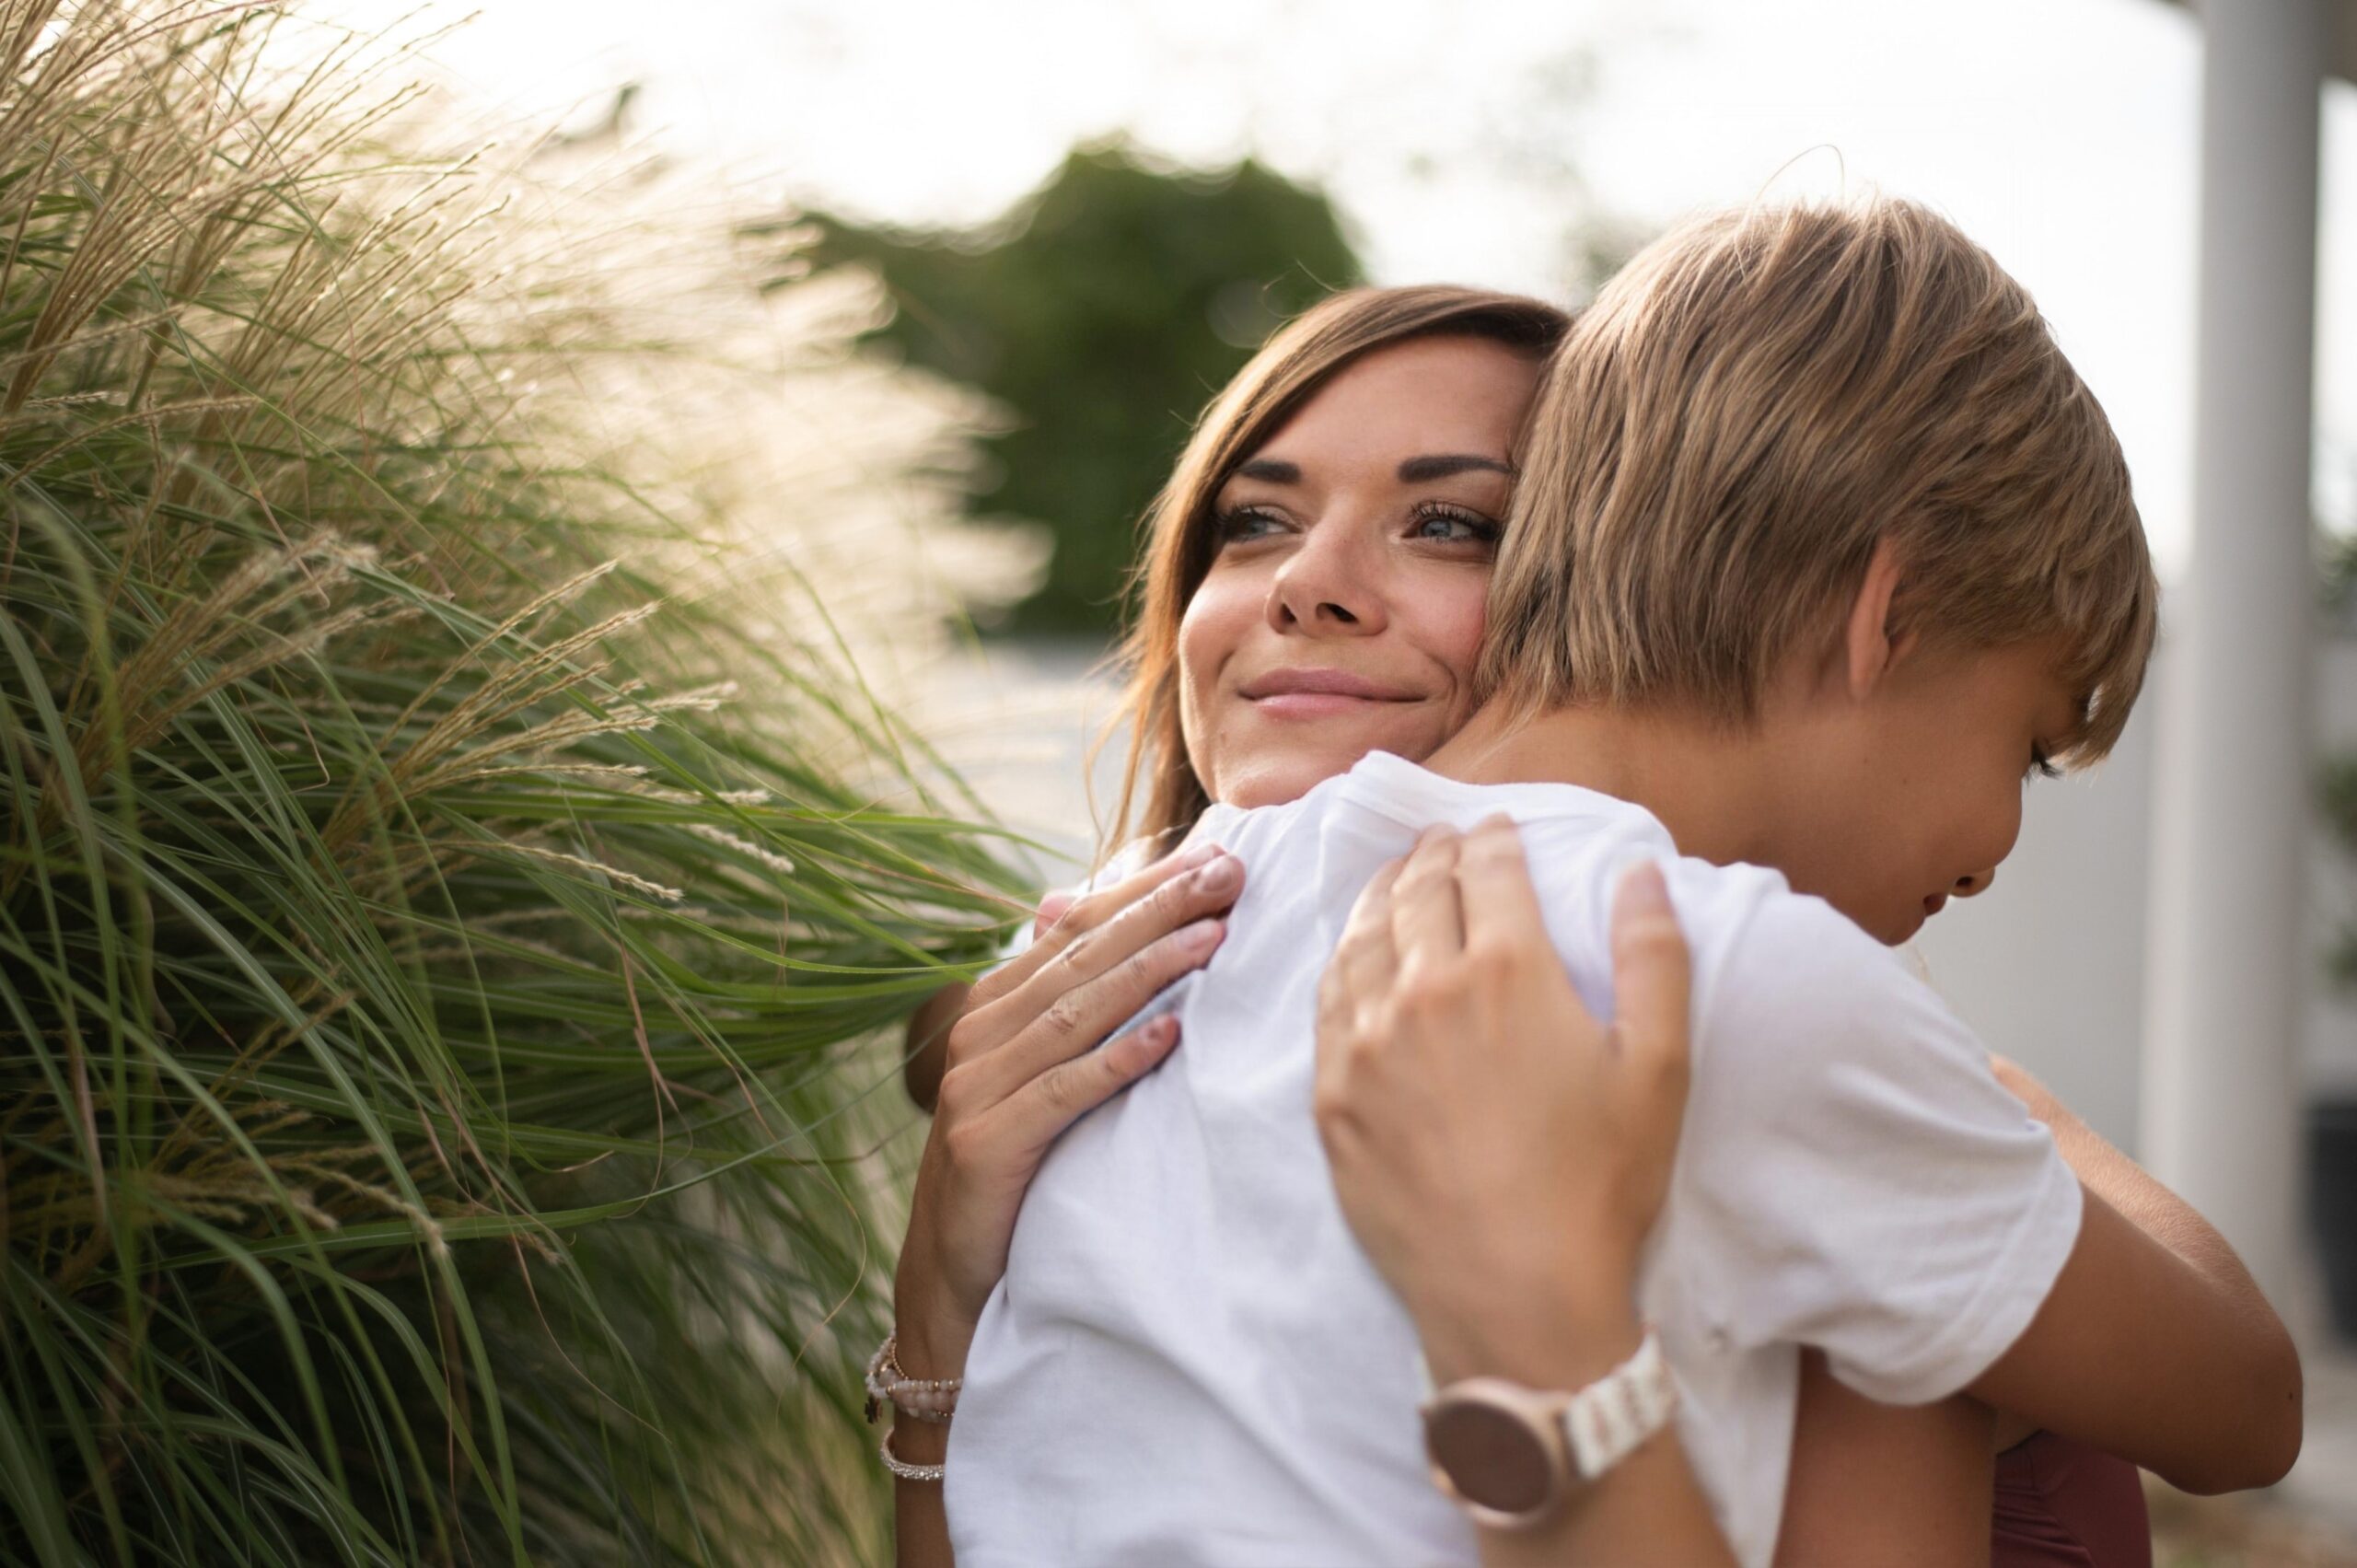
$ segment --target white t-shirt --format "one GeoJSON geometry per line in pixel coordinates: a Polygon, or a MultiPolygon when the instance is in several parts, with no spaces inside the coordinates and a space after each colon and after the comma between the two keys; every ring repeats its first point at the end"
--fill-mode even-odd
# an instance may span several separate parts
{"type": "Polygon", "coordinates": [[[1335,1196],[1310,1110],[1316,985],[1357,893],[1432,822],[1468,827],[1501,809],[1519,821],[1550,935],[1589,1007],[1610,1015],[1608,908],[1619,871],[1640,856],[1659,859],[1694,958],[1693,1081],[1670,1192],[1638,1272],[1638,1307],[1656,1327],[1681,1388],[1680,1435],[1739,1562],[1767,1564],[1782,1515],[1802,1344],[1822,1347],[1842,1381],[1888,1403],[1929,1402],[1968,1385],[2024,1330],[2076,1239],[2081,1191],[2047,1134],[1995,1081],[1974,1038],[1887,948],[1770,870],[1679,859],[1660,823],[1630,803],[1563,784],[1466,785],[1380,753],[1288,806],[1246,812],[1214,807],[1198,830],[1244,860],[1248,885],[1213,961],[1155,1000],[1181,1015],[1181,1044],[1160,1069],[1075,1124],[1050,1153],[1023,1203],[1005,1274],[978,1326],[947,1457],[946,1505],[959,1568],[1044,1568],[1048,1565],[1475,1563],[1475,1533],[1430,1481],[1421,1443],[1422,1372],[1413,1324],[1350,1234],[1335,1196]]]}

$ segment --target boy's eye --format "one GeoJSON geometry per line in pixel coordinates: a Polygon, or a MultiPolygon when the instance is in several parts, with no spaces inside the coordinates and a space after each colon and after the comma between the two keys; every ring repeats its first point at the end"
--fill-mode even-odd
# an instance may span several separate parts
{"type": "Polygon", "coordinates": [[[2062,777],[2062,770],[2052,761],[2049,755],[2042,746],[2032,745],[2030,763],[2025,774],[2026,781],[2031,779],[2055,780],[2062,777]]]}
{"type": "Polygon", "coordinates": [[[1411,536],[1417,540],[1450,543],[1495,544],[1502,531],[1499,524],[1492,519],[1464,508],[1429,502],[1416,508],[1411,536]]]}

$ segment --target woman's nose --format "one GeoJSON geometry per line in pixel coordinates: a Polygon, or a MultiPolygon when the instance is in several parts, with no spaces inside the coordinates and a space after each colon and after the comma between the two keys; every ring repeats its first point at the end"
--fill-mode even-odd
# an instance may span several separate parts
{"type": "Polygon", "coordinates": [[[1386,620],[1372,565],[1359,541],[1332,519],[1312,528],[1275,575],[1267,605],[1268,621],[1274,630],[1364,635],[1381,631],[1386,620]]]}

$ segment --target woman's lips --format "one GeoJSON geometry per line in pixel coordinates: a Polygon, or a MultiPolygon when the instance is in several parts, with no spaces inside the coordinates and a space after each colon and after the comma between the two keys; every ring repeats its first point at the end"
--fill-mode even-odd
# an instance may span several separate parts
{"type": "Polygon", "coordinates": [[[1359,713],[1401,702],[1406,699],[1376,699],[1329,692],[1302,691],[1272,694],[1249,700],[1255,712],[1274,718],[1311,718],[1359,713]]]}
{"type": "Polygon", "coordinates": [[[1936,894],[1926,897],[1923,900],[1923,907],[1926,920],[1938,914],[1944,908],[1947,900],[1947,896],[1944,894],[1936,894]]]}
{"type": "Polygon", "coordinates": [[[1238,693],[1260,714],[1278,719],[1317,718],[1360,713],[1376,706],[1416,701],[1416,693],[1341,669],[1310,667],[1272,670],[1242,684],[1238,693]]]}

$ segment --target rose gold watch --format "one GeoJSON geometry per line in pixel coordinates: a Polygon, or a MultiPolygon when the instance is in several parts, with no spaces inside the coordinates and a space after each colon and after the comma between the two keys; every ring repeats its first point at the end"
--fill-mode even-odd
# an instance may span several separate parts
{"type": "Polygon", "coordinates": [[[1422,1408],[1427,1452],[1436,1482],[1479,1526],[1509,1530],[1533,1527],[1549,1520],[1575,1491],[1592,1483],[1670,1422],[1678,1404],[1676,1383],[1651,1328],[1630,1359],[1577,1392],[1537,1391],[1501,1377],[1475,1377],[1451,1383],[1422,1408]]]}

